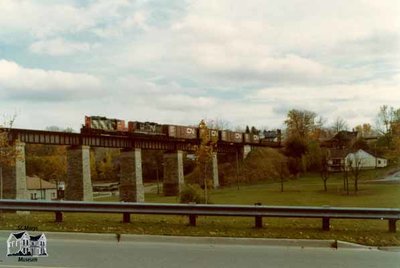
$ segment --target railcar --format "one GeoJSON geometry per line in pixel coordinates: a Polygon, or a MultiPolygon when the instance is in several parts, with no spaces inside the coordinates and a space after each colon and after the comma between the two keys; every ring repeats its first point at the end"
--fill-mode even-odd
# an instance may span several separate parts
{"type": "MultiPolygon", "coordinates": [[[[85,123],[80,131],[83,133],[110,135],[124,135],[137,134],[159,136],[163,136],[180,139],[199,139],[200,137],[199,128],[190,126],[168,125],[164,125],[153,122],[147,122],[129,121],[126,128],[125,120],[115,119],[110,119],[106,117],[98,116],[85,116],[85,123]]],[[[224,130],[208,129],[208,137],[212,142],[216,142],[220,141],[239,144],[243,143],[250,144],[256,144],[260,143],[260,138],[258,135],[251,133],[246,133],[224,130]]]]}

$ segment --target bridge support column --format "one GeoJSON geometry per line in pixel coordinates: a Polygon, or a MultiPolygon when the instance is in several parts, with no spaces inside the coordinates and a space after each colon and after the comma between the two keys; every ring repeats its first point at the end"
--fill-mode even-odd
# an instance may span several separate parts
{"type": "Polygon", "coordinates": [[[67,179],[65,192],[65,196],[66,200],[89,201],[93,201],[93,194],[91,178],[90,169],[90,146],[70,146],[67,151],[67,179]]]}
{"type": "Polygon", "coordinates": [[[215,151],[212,155],[212,165],[213,183],[213,188],[215,189],[219,187],[220,186],[219,182],[218,165],[218,159],[217,154],[215,151]]]}
{"type": "Polygon", "coordinates": [[[25,143],[17,143],[14,148],[16,156],[11,165],[2,168],[2,179],[0,192],[0,197],[3,199],[29,199],[27,188],[26,176],[25,153],[25,143]]]}
{"type": "Polygon", "coordinates": [[[135,149],[128,149],[121,151],[120,160],[120,200],[127,202],[144,202],[144,191],[142,171],[141,149],[137,148],[135,149]]]}
{"type": "Polygon", "coordinates": [[[171,196],[178,195],[181,191],[182,187],[184,183],[183,158],[183,152],[178,150],[177,152],[164,154],[164,177],[163,190],[165,196],[171,196]]]}
{"type": "Polygon", "coordinates": [[[249,153],[250,153],[252,149],[250,145],[244,145],[243,148],[243,159],[245,159],[249,153]]]}

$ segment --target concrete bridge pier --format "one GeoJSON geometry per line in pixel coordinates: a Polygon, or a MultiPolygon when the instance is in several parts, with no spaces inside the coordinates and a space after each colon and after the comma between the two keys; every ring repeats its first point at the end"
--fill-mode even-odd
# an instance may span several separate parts
{"type": "Polygon", "coordinates": [[[217,152],[213,152],[212,155],[212,166],[213,184],[213,188],[215,189],[219,187],[220,186],[219,182],[218,167],[218,159],[217,152]]]}
{"type": "Polygon", "coordinates": [[[25,151],[25,143],[16,143],[14,148],[16,152],[16,156],[12,164],[6,167],[2,167],[2,186],[0,190],[1,192],[0,194],[3,199],[29,199],[27,188],[26,179],[25,151]]]}
{"type": "Polygon", "coordinates": [[[125,149],[121,151],[120,160],[120,201],[131,202],[144,202],[144,190],[142,172],[141,148],[136,148],[134,149],[125,149]]]}
{"type": "Polygon", "coordinates": [[[165,196],[174,196],[179,195],[181,191],[184,184],[183,156],[183,152],[179,150],[174,152],[165,153],[163,157],[164,163],[164,175],[163,190],[165,196]]]}
{"type": "Polygon", "coordinates": [[[65,196],[66,200],[89,201],[93,201],[93,194],[91,178],[90,169],[90,146],[72,146],[67,149],[67,178],[66,183],[65,196]]]}

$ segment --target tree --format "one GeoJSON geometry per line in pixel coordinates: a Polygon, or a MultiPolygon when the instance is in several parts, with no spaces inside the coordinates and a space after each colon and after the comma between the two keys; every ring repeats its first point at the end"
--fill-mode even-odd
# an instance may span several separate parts
{"type": "Polygon", "coordinates": [[[382,134],[385,140],[386,145],[389,149],[390,148],[392,144],[392,126],[396,124],[396,123],[400,123],[400,108],[398,109],[393,108],[386,105],[382,105],[384,106],[381,106],[377,116],[376,123],[376,127],[380,134],[382,134]]]}
{"type": "Polygon", "coordinates": [[[56,181],[60,181],[65,179],[67,162],[66,157],[66,150],[64,146],[57,146],[39,145],[27,144],[26,147],[26,166],[27,174],[31,176],[36,175],[44,179],[56,181]]]}
{"type": "Polygon", "coordinates": [[[259,130],[254,126],[252,126],[250,132],[251,133],[257,135],[259,135],[260,131],[261,130],[259,130]]]}
{"type": "Polygon", "coordinates": [[[341,131],[348,130],[348,128],[349,128],[347,123],[343,118],[339,117],[337,117],[333,123],[331,129],[336,133],[340,132],[341,131]]]}
{"type": "Polygon", "coordinates": [[[358,191],[358,182],[361,174],[361,170],[363,165],[363,160],[357,152],[350,154],[346,160],[346,166],[348,166],[344,168],[348,168],[352,174],[354,178],[354,190],[356,194],[358,191]]]}
{"type": "Polygon", "coordinates": [[[59,132],[67,132],[72,133],[75,131],[70,127],[64,128],[66,129],[56,126],[49,126],[45,128],[46,131],[59,132]]]}
{"type": "Polygon", "coordinates": [[[323,180],[324,186],[324,191],[327,192],[327,181],[329,178],[330,173],[329,171],[328,158],[327,151],[324,151],[321,157],[320,167],[320,171],[321,179],[323,180]]]}
{"type": "Polygon", "coordinates": [[[203,180],[204,186],[204,193],[206,204],[209,200],[208,191],[208,187],[211,186],[209,175],[212,172],[207,172],[210,168],[209,169],[211,162],[212,158],[213,150],[216,145],[211,138],[209,134],[209,129],[203,119],[199,124],[200,139],[200,143],[195,152],[196,158],[196,164],[199,170],[200,176],[203,180]]]}
{"type": "Polygon", "coordinates": [[[114,166],[112,153],[110,151],[106,151],[104,159],[98,163],[98,178],[104,181],[117,181],[117,171],[116,171],[114,166]]]}
{"type": "Polygon", "coordinates": [[[231,127],[231,123],[229,121],[219,118],[215,118],[217,119],[207,119],[205,122],[208,128],[211,129],[224,130],[233,128],[231,127]]]}
{"type": "Polygon", "coordinates": [[[288,112],[287,118],[285,121],[285,123],[287,127],[287,132],[289,136],[289,137],[294,136],[295,136],[299,137],[303,139],[307,139],[312,131],[315,129],[316,125],[316,120],[317,114],[311,111],[305,110],[299,110],[293,109],[288,112]]]}
{"type": "Polygon", "coordinates": [[[372,127],[369,123],[365,123],[361,125],[357,125],[355,128],[356,131],[358,132],[359,136],[363,137],[367,137],[372,136],[374,131],[373,131],[372,127]]]}
{"type": "MultiPolygon", "coordinates": [[[[0,199],[3,199],[3,168],[13,166],[15,163],[16,158],[18,158],[18,152],[15,148],[14,144],[11,143],[9,139],[9,130],[11,129],[16,118],[16,115],[14,115],[9,119],[4,119],[4,123],[0,125],[0,199]]],[[[19,141],[14,141],[17,142],[19,141]]]]}

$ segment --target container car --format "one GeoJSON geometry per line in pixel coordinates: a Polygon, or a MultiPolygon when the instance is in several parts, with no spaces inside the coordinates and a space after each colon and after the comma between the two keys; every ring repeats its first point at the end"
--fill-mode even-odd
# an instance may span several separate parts
{"type": "Polygon", "coordinates": [[[243,141],[243,133],[239,132],[234,132],[226,130],[222,130],[221,132],[220,130],[220,138],[222,141],[236,143],[242,143],[243,141]]]}
{"type": "Polygon", "coordinates": [[[128,124],[128,132],[133,133],[138,133],[154,135],[166,135],[166,134],[163,130],[163,125],[152,122],[147,122],[129,121],[128,124]]]}
{"type": "Polygon", "coordinates": [[[198,128],[194,127],[183,126],[171,125],[164,125],[164,130],[166,134],[167,132],[168,137],[176,138],[189,139],[197,139],[198,137],[198,128]]]}

